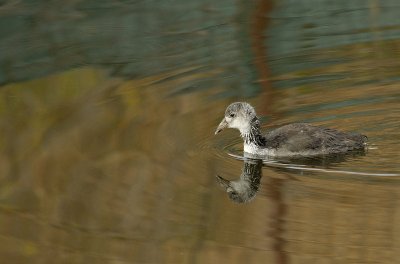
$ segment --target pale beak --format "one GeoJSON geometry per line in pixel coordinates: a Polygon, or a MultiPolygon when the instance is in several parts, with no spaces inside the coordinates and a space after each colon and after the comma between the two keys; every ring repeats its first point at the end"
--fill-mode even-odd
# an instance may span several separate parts
{"type": "Polygon", "coordinates": [[[218,126],[215,132],[215,134],[217,134],[222,131],[226,126],[227,128],[228,123],[227,123],[225,118],[223,118],[223,119],[218,126]]]}
{"type": "Polygon", "coordinates": [[[230,181],[225,179],[218,175],[216,175],[217,180],[220,186],[224,188],[226,191],[230,186],[230,181]]]}

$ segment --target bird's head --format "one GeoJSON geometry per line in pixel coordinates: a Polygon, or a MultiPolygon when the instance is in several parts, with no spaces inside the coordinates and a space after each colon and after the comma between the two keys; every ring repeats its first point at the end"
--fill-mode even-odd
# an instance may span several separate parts
{"type": "Polygon", "coordinates": [[[235,128],[239,130],[241,134],[245,134],[249,132],[251,128],[253,122],[258,121],[254,108],[249,104],[245,102],[237,102],[230,104],[227,108],[225,112],[225,116],[224,117],[216,129],[215,134],[217,134],[227,127],[230,128],[235,128]]]}

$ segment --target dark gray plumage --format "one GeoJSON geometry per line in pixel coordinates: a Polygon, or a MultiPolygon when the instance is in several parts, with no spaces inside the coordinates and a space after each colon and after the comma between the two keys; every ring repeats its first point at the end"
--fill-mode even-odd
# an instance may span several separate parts
{"type": "Polygon", "coordinates": [[[305,150],[316,151],[323,153],[340,153],[364,148],[367,140],[366,136],[356,133],[348,133],[329,128],[321,127],[303,123],[295,123],[280,127],[269,132],[265,136],[265,148],[281,149],[283,148],[293,152],[300,152],[305,150]]]}
{"type": "Polygon", "coordinates": [[[256,115],[254,108],[246,102],[236,102],[228,106],[224,118],[216,130],[216,134],[226,127],[236,128],[239,130],[244,141],[244,151],[252,154],[266,156],[306,156],[326,154],[343,153],[350,151],[363,149],[366,147],[367,137],[357,133],[351,133],[339,131],[335,129],[327,128],[304,123],[297,123],[286,125],[268,132],[264,135],[261,134],[259,120],[256,115]]]}

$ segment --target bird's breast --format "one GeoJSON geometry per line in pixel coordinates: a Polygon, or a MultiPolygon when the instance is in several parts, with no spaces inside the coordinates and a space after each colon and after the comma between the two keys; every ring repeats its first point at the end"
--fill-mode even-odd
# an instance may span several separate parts
{"type": "Polygon", "coordinates": [[[244,152],[256,155],[269,156],[275,156],[276,154],[274,149],[262,148],[253,143],[247,144],[249,143],[245,143],[244,146],[244,152]]]}

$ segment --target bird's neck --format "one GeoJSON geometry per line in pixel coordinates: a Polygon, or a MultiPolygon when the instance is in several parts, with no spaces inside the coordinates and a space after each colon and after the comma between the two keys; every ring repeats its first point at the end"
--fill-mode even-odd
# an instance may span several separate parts
{"type": "Polygon", "coordinates": [[[249,182],[250,186],[253,190],[257,191],[259,186],[262,172],[261,167],[262,169],[262,160],[258,159],[253,162],[246,162],[244,163],[243,172],[240,177],[241,180],[249,182]]]}
{"type": "Polygon", "coordinates": [[[254,117],[251,122],[247,129],[243,130],[240,131],[245,144],[246,145],[252,145],[256,147],[262,148],[266,146],[266,142],[265,137],[261,135],[260,128],[260,123],[257,117],[254,117]]]}

